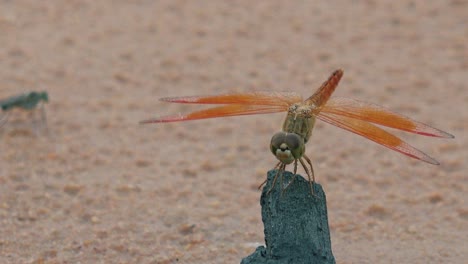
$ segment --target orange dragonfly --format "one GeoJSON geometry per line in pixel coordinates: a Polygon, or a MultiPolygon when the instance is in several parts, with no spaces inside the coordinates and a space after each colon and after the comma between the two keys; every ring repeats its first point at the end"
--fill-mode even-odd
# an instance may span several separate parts
{"type": "MultiPolygon", "coordinates": [[[[226,94],[210,96],[169,97],[160,99],[162,101],[177,103],[198,104],[217,104],[221,106],[193,112],[186,115],[167,116],[141,121],[142,124],[153,123],[162,123],[231,116],[273,113],[278,112],[288,112],[281,131],[275,134],[271,140],[270,149],[279,161],[275,168],[277,172],[269,192],[275,184],[278,177],[285,170],[287,165],[294,163],[294,176],[299,161],[309,177],[311,193],[313,193],[312,185],[315,180],[312,163],[305,153],[305,146],[311,135],[316,118],[364,137],[377,143],[408,156],[435,165],[439,165],[438,161],[410,145],[394,135],[376,126],[379,125],[425,136],[448,138],[454,138],[451,134],[416,121],[375,104],[369,103],[347,98],[334,97],[330,98],[343,75],[343,70],[336,70],[311,97],[303,101],[298,94],[287,92],[259,92],[226,94]]],[[[283,190],[287,189],[294,179],[293,179],[283,190]]],[[[261,184],[260,188],[266,181],[261,184]]]]}

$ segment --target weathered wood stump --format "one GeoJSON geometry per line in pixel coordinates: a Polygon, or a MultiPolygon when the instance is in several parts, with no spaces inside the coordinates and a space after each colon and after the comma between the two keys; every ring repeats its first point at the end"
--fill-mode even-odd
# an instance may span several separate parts
{"type": "Polygon", "coordinates": [[[262,207],[262,220],[264,224],[264,231],[266,246],[259,246],[254,253],[242,260],[241,264],[278,264],[295,263],[293,264],[336,263],[332,253],[325,194],[322,188],[319,184],[314,183],[313,187],[314,191],[314,196],[310,192],[310,186],[308,181],[298,175],[292,184],[287,189],[283,191],[284,187],[292,180],[293,174],[287,171],[283,173],[283,183],[279,177],[271,192],[267,195],[268,189],[269,191],[277,170],[272,170],[268,172],[268,179],[266,184],[263,189],[260,202],[262,207]]]}

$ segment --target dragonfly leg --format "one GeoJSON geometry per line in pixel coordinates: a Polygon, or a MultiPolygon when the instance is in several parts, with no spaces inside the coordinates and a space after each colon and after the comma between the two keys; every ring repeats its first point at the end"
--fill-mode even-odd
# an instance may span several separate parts
{"type": "Polygon", "coordinates": [[[298,164],[297,160],[298,162],[297,158],[294,162],[294,173],[293,177],[286,187],[282,190],[282,192],[286,191],[294,181],[296,179],[297,175],[296,172],[297,174],[297,164],[298,164]]]}
{"type": "Polygon", "coordinates": [[[0,119],[0,128],[5,124],[7,123],[9,116],[10,112],[6,112],[6,114],[3,114],[0,119]]]}
{"type": "Polygon", "coordinates": [[[45,131],[46,135],[50,135],[49,132],[49,130],[47,120],[46,112],[43,101],[41,104],[41,123],[42,127],[45,131]]]}
{"type": "Polygon", "coordinates": [[[47,119],[45,110],[44,103],[41,103],[40,110],[41,108],[41,122],[44,128],[45,127],[47,130],[47,119]]]}
{"type": "Polygon", "coordinates": [[[294,162],[294,177],[297,173],[297,158],[294,162]]]}
{"type": "Polygon", "coordinates": [[[281,179],[283,176],[283,171],[285,170],[286,164],[281,163],[273,180],[273,182],[270,188],[266,194],[269,195],[270,193],[273,189],[275,185],[279,175],[281,175],[281,179]]]}
{"type": "Polygon", "coordinates": [[[313,176],[311,180],[311,177],[310,172],[307,166],[304,162],[302,158],[301,158],[298,160],[302,163],[301,164],[306,172],[308,176],[309,181],[309,185],[311,193],[311,194],[315,196],[313,188],[314,177],[313,176]]]}
{"type": "Polygon", "coordinates": [[[40,123],[37,116],[37,108],[35,108],[30,110],[29,114],[32,121],[32,127],[35,135],[38,136],[39,136],[40,128],[40,123]]]}
{"type": "Polygon", "coordinates": [[[266,184],[267,180],[266,178],[258,187],[259,190],[266,184]]]}
{"type": "Polygon", "coordinates": [[[315,183],[315,178],[313,166],[311,160],[304,154],[303,156],[307,162],[310,166],[310,168],[311,170],[313,183],[315,183]]]}
{"type": "MultiPolygon", "coordinates": [[[[281,173],[280,186],[280,190],[284,189],[283,188],[284,177],[284,173],[282,172],[284,172],[286,164],[285,166],[284,164],[284,170],[283,169],[281,173]]],[[[282,190],[281,192],[281,196],[283,194],[282,190]]],[[[273,183],[272,188],[274,185],[273,183]]]]}
{"type": "MultiPolygon", "coordinates": [[[[268,179],[265,179],[258,187],[259,191],[263,186],[264,185],[265,185],[268,179]]],[[[274,170],[279,168],[282,163],[280,162],[278,162],[273,169],[274,170]]]]}

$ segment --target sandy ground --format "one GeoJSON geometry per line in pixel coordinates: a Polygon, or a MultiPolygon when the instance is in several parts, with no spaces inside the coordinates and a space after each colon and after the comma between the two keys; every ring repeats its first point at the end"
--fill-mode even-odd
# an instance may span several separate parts
{"type": "Polygon", "coordinates": [[[306,151],[315,164],[316,177],[327,193],[333,251],[338,263],[461,263],[468,258],[468,207],[467,203],[468,113],[468,2],[463,0],[431,1],[336,1],[298,1],[288,5],[285,1],[238,1],[227,3],[219,1],[12,1],[2,0],[0,4],[0,98],[32,90],[48,90],[51,102],[46,105],[49,132],[34,128],[28,115],[16,110],[0,132],[0,263],[237,263],[264,242],[257,186],[276,163],[268,148],[270,138],[280,127],[285,114],[259,115],[170,124],[141,126],[137,121],[165,114],[188,112],[198,106],[168,104],[157,101],[159,97],[208,94],[238,91],[294,91],[308,97],[337,68],[344,69],[345,75],[335,94],[377,103],[454,134],[455,140],[437,139],[399,133],[403,138],[439,160],[442,165],[434,166],[411,159],[330,125],[318,122],[306,151]]]}

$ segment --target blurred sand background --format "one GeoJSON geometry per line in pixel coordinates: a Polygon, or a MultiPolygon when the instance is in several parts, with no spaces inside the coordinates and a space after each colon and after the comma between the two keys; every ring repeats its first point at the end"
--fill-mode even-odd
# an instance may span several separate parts
{"type": "Polygon", "coordinates": [[[34,90],[47,90],[51,102],[46,105],[49,133],[35,133],[29,116],[16,110],[0,132],[0,263],[237,263],[264,243],[259,201],[260,193],[256,188],[277,161],[268,148],[271,136],[280,129],[285,114],[259,115],[160,125],[139,126],[138,121],[161,115],[189,112],[198,106],[168,104],[157,100],[166,96],[200,95],[239,91],[294,91],[306,97],[311,95],[333,70],[341,67],[346,72],[335,94],[380,104],[456,135],[455,140],[437,139],[399,133],[404,139],[440,161],[441,166],[434,166],[408,158],[357,136],[318,121],[306,151],[314,162],[316,177],[326,190],[333,251],[338,263],[461,263],[468,258],[468,207],[467,203],[468,113],[468,2],[461,0],[433,1],[144,1],[66,1],[2,0],[0,4],[0,98],[34,90]]]}

